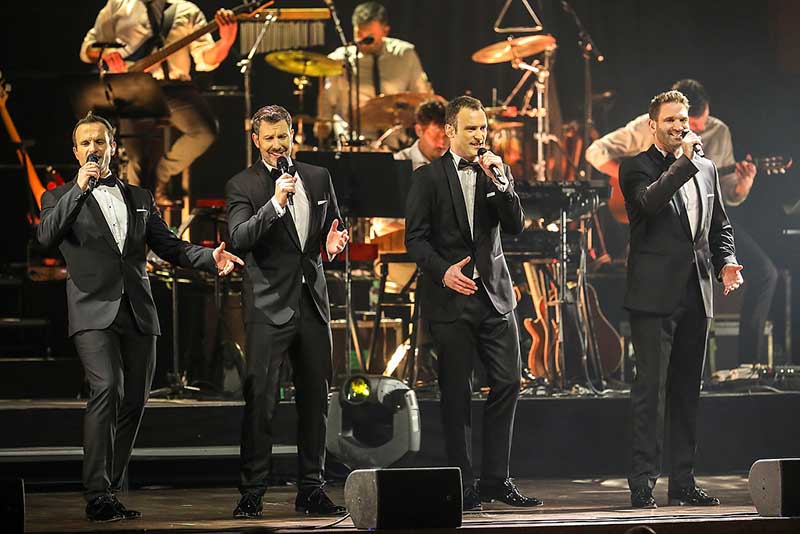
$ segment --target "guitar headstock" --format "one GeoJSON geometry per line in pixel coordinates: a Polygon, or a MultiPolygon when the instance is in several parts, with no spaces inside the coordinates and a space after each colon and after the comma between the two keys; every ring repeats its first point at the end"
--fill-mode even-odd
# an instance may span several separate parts
{"type": "Polygon", "coordinates": [[[7,82],[3,76],[2,70],[0,72],[0,105],[5,105],[12,88],[11,84],[7,82]]]}
{"type": "Polygon", "coordinates": [[[769,157],[759,158],[756,162],[758,169],[768,175],[777,174],[784,174],[792,167],[793,163],[792,158],[786,158],[783,156],[767,156],[769,157]]]}

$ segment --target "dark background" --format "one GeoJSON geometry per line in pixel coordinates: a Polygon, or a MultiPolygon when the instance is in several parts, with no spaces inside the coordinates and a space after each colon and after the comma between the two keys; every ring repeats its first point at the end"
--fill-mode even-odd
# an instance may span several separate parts
{"type": "MultiPolygon", "coordinates": [[[[601,135],[645,111],[650,98],[680,78],[693,77],[704,83],[711,97],[711,113],[725,121],[732,130],[736,156],[777,154],[800,156],[796,131],[800,85],[800,39],[795,27],[800,18],[800,3],[789,0],[746,1],[676,0],[670,3],[639,0],[572,0],[572,5],[607,60],[593,65],[594,92],[612,90],[615,95],[608,105],[595,107],[595,123],[601,135]]],[[[79,2],[38,1],[10,3],[4,10],[1,27],[7,43],[0,51],[0,69],[14,88],[7,105],[23,138],[36,140],[29,152],[35,163],[51,163],[68,177],[73,173],[70,134],[75,118],[70,110],[66,81],[72,76],[89,73],[92,69],[78,60],[79,45],[104,1],[86,0],[79,2]]],[[[494,86],[502,99],[518,81],[519,73],[506,64],[488,65],[473,63],[469,58],[477,49],[506,38],[491,29],[505,0],[387,0],[393,36],[413,42],[437,93],[449,98],[468,91],[488,103],[494,86]]],[[[800,227],[797,217],[787,216],[781,206],[798,200],[798,171],[780,176],[759,175],[749,199],[731,215],[746,223],[780,265],[797,271],[800,245],[780,238],[781,228],[800,227]]],[[[554,76],[565,120],[583,118],[583,69],[575,25],[556,0],[529,0],[545,29],[559,40],[554,76]]],[[[216,162],[227,157],[226,169],[220,169],[214,186],[221,190],[231,171],[245,165],[241,158],[243,112],[241,102],[222,98],[216,106],[223,125],[223,139],[218,141],[216,162]]],[[[274,70],[257,56],[253,72],[253,107],[276,102],[295,112],[297,107],[290,75],[274,70]]],[[[5,206],[0,221],[10,240],[26,231],[24,212],[28,202],[22,174],[4,166],[5,206]]],[[[200,86],[243,84],[237,68],[238,47],[234,47],[230,57],[216,72],[195,76],[200,86]]],[[[347,35],[351,36],[350,16],[357,0],[335,0],[347,35]]],[[[514,0],[504,23],[527,25],[521,0],[514,0]]],[[[0,163],[12,165],[17,161],[4,132],[0,133],[0,163]]],[[[209,19],[218,7],[234,7],[235,1],[196,0],[209,19]]],[[[281,7],[323,7],[323,1],[277,1],[281,7]]],[[[8,245],[2,253],[2,261],[24,258],[24,249],[8,245]]],[[[326,54],[339,43],[331,21],[326,25],[326,54]]],[[[316,83],[310,90],[306,112],[314,114],[316,83]]]]}

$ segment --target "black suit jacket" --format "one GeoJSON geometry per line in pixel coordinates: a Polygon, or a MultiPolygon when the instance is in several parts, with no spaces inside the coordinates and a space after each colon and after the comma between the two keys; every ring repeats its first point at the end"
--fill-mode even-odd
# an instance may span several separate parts
{"type": "Polygon", "coordinates": [[[107,328],[116,317],[124,288],[130,302],[137,325],[143,334],[160,335],[160,327],[146,269],[146,255],[148,246],[161,258],[184,267],[200,268],[216,274],[216,267],[210,248],[193,245],[177,238],[165,224],[149,191],[135,186],[119,183],[128,210],[128,229],[123,251],[119,249],[97,202],[91,193],[82,191],[73,181],[43,193],[40,224],[37,229],[37,240],[46,247],[58,246],[66,261],[68,274],[66,285],[69,316],[69,336],[81,331],[107,328]]]}
{"type": "Polygon", "coordinates": [[[468,297],[442,286],[443,275],[449,267],[469,255],[472,259],[461,271],[471,278],[476,264],[482,281],[496,311],[501,314],[509,313],[516,305],[511,278],[501,245],[500,230],[516,235],[524,229],[523,214],[519,197],[514,190],[513,179],[509,167],[505,165],[505,173],[509,180],[509,187],[505,193],[499,192],[490,179],[481,171],[477,175],[474,214],[474,239],[470,233],[465,201],[452,155],[449,150],[445,155],[414,172],[406,206],[406,245],[409,253],[428,278],[422,291],[422,301],[426,316],[435,321],[451,321],[456,319],[468,297]]]}
{"type": "Polygon", "coordinates": [[[274,194],[274,183],[263,161],[259,160],[251,166],[229,180],[226,186],[228,224],[233,248],[246,256],[243,293],[246,321],[278,325],[285,324],[299,309],[303,275],[310,289],[319,314],[327,323],[330,319],[329,301],[322,262],[322,256],[328,232],[334,219],[341,221],[338,205],[329,172],[324,168],[293,161],[309,198],[310,215],[309,232],[302,250],[294,222],[289,210],[280,218],[270,200],[274,194]]]}
{"type": "Polygon", "coordinates": [[[626,309],[667,315],[674,311],[684,294],[692,269],[697,269],[707,317],[713,317],[712,273],[718,279],[722,268],[726,263],[736,263],[733,231],[722,204],[716,167],[711,160],[697,156],[690,160],[683,155],[664,171],[664,158],[654,145],[648,150],[622,163],[620,171],[621,186],[630,223],[630,249],[628,258],[627,287],[624,303],[626,309]],[[691,236],[689,220],[678,191],[688,180],[694,180],[698,189],[700,205],[700,221],[695,238],[691,236]]]}

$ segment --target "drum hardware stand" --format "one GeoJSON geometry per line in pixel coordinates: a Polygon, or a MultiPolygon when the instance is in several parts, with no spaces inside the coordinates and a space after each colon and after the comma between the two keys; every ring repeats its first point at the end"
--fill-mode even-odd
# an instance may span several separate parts
{"type": "MultiPolygon", "coordinates": [[[[204,389],[190,384],[186,370],[181,370],[180,361],[180,349],[179,328],[180,320],[178,292],[179,274],[177,266],[171,265],[169,271],[172,277],[171,300],[172,334],[172,371],[167,373],[169,385],[150,391],[150,397],[181,398],[188,392],[195,394],[204,393],[204,389]]],[[[200,213],[196,207],[177,230],[176,235],[180,239],[200,213]]],[[[219,303],[219,310],[221,310],[221,301],[219,277],[215,278],[215,304],[219,303]]],[[[148,261],[157,257],[151,250],[148,254],[148,261]]],[[[205,393],[214,395],[218,392],[205,391],[205,393]]],[[[221,314],[218,314],[218,321],[222,321],[221,314]]]]}
{"type": "MultiPolygon", "coordinates": [[[[520,81],[503,104],[506,105],[516,94],[530,75],[535,73],[536,77],[534,84],[536,95],[537,134],[536,138],[537,148],[537,161],[534,167],[536,181],[542,182],[546,181],[546,160],[544,156],[544,140],[542,134],[549,135],[549,120],[544,120],[547,113],[544,97],[549,76],[549,70],[536,61],[530,64],[516,57],[512,62],[512,67],[525,71],[520,81]]],[[[530,98],[530,89],[525,98],[523,109],[528,109],[530,98]]],[[[545,53],[547,57],[552,53],[552,49],[547,49],[545,53]]],[[[546,63],[550,63],[547,58],[546,63]]]]}
{"type": "MultiPolygon", "coordinates": [[[[606,59],[595,44],[591,36],[583,25],[577,14],[571,5],[565,0],[561,0],[562,9],[567,13],[571,15],[578,30],[578,45],[582,52],[584,67],[584,120],[583,147],[584,151],[589,146],[591,139],[591,133],[594,128],[593,114],[592,83],[592,79],[591,66],[593,57],[598,62],[602,62],[606,59]]],[[[581,175],[583,179],[587,180],[591,179],[592,166],[583,158],[583,171],[581,175]]]]}
{"type": "Polygon", "coordinates": [[[273,13],[268,12],[265,16],[261,29],[249,51],[247,56],[235,64],[240,68],[240,72],[243,76],[244,81],[245,113],[244,127],[246,150],[246,164],[249,166],[252,162],[252,157],[253,143],[250,136],[251,126],[250,122],[252,115],[251,69],[252,60],[264,36],[269,25],[278,19],[273,13]]]}

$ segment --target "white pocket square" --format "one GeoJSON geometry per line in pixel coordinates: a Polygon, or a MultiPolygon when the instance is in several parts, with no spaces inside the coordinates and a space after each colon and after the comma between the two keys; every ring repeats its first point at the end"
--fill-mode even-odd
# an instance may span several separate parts
{"type": "Polygon", "coordinates": [[[148,213],[149,210],[144,208],[137,208],[136,211],[139,212],[144,213],[148,213]]]}
{"type": "Polygon", "coordinates": [[[322,205],[328,202],[326,201],[328,200],[321,200],[317,202],[317,205],[322,205]]]}
{"type": "Polygon", "coordinates": [[[493,196],[497,193],[493,191],[489,193],[485,196],[488,198],[493,196]]]}

